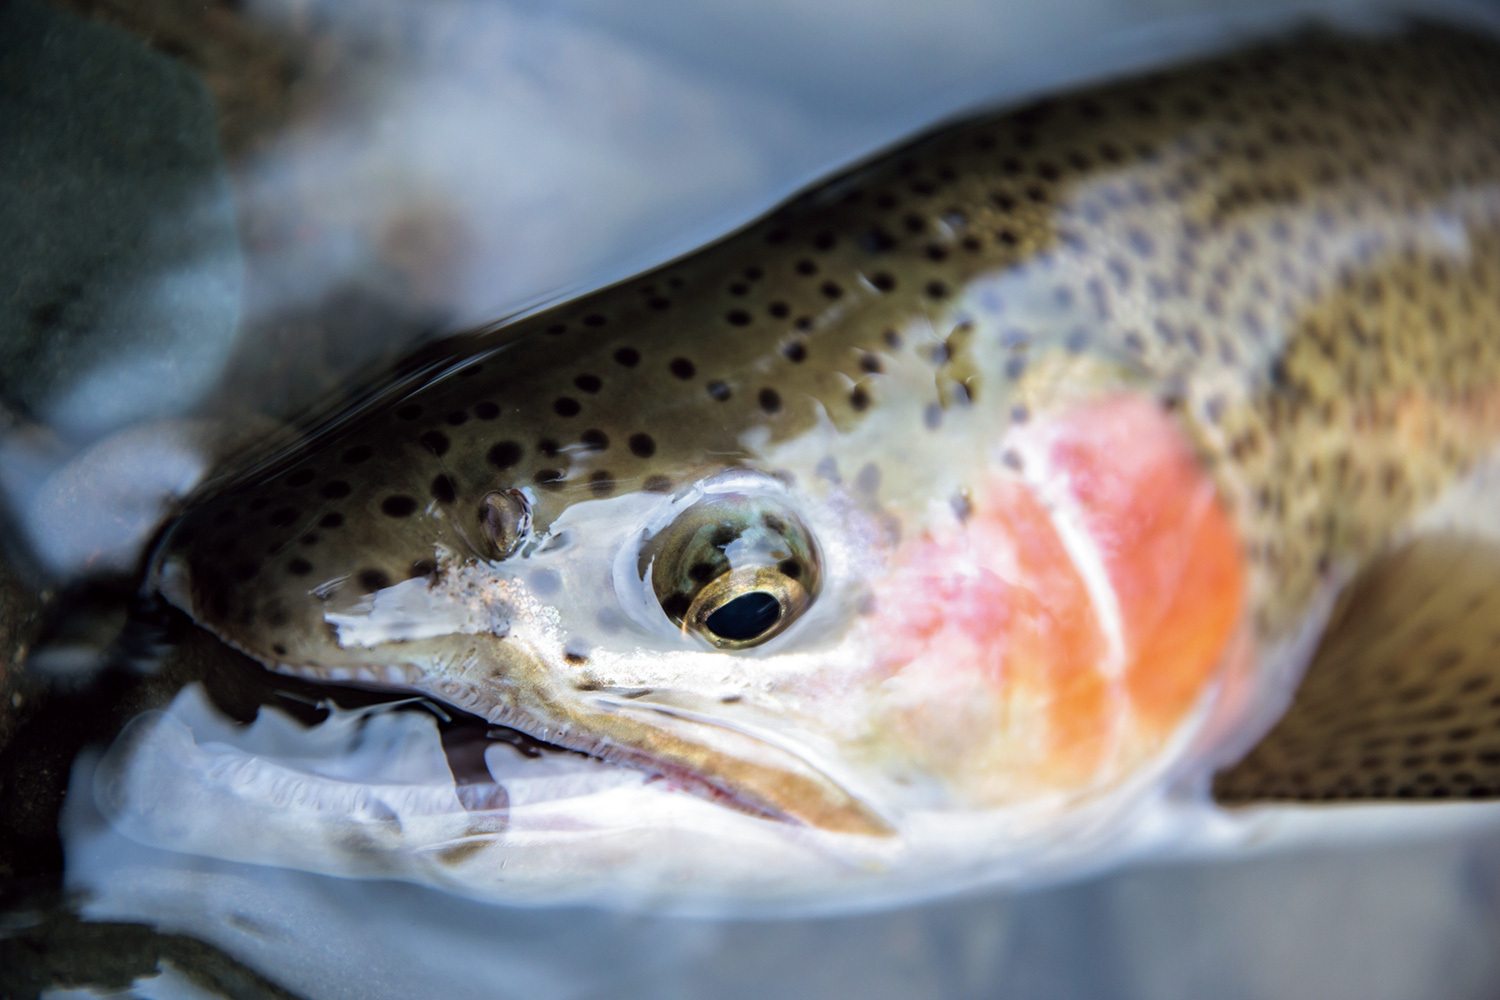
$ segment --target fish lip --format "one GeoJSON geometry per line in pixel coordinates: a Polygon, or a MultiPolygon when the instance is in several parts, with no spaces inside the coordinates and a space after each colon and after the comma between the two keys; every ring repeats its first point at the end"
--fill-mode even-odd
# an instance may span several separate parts
{"type": "MultiPolygon", "coordinates": [[[[658,792],[690,794],[747,816],[791,826],[801,825],[794,816],[764,807],[695,770],[652,755],[602,739],[570,735],[547,725],[540,717],[518,710],[492,709],[480,715],[464,708],[438,694],[415,686],[399,692],[375,678],[330,679],[324,670],[269,659],[210,629],[217,640],[255,660],[271,672],[327,686],[374,690],[393,695],[392,703],[416,698],[428,703],[428,709],[451,723],[454,711],[470,715],[490,727],[500,727],[521,736],[543,750],[572,753],[615,767],[642,772],[661,782],[658,792]]],[[[640,689],[622,688],[622,697],[650,693],[640,689]]],[[[498,744],[515,742],[486,734],[485,738],[498,744]]]]}
{"type": "MultiPolygon", "coordinates": [[[[491,724],[508,728],[545,747],[578,754],[612,766],[643,772],[665,783],[661,791],[690,794],[753,818],[791,826],[802,826],[796,817],[753,801],[726,785],[715,781],[701,772],[640,750],[599,738],[570,738],[562,733],[539,735],[537,730],[547,731],[547,726],[533,715],[517,710],[487,713],[485,717],[491,724]]],[[[650,689],[630,688],[600,688],[594,690],[605,691],[618,690],[622,699],[634,700],[650,693],[650,689]]]]}

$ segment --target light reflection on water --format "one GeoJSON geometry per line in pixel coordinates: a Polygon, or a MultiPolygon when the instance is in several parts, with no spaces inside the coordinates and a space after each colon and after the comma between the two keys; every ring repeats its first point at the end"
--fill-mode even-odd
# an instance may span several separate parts
{"type": "MultiPolygon", "coordinates": [[[[362,44],[359,61],[314,51],[315,82],[285,126],[227,164],[245,256],[244,316],[233,359],[208,351],[194,379],[228,387],[199,406],[211,417],[279,414],[432,325],[481,321],[533,301],[624,276],[722,233],[824,171],[957,110],[1200,50],[1276,20],[1243,3],[1069,1],[1067,5],[778,4],[755,11],[665,1],[647,14],[604,4],[323,4],[265,0],[250,8],[270,29],[295,34],[314,21],[362,44]],[[1145,34],[1135,26],[1208,9],[1223,15],[1145,34]]],[[[69,796],[66,885],[86,893],[87,917],[142,922],[208,939],[284,986],[311,996],[871,996],[1487,996],[1500,976],[1496,942],[1500,841],[1478,832],[1343,850],[1321,848],[1236,862],[1147,868],[1047,890],[941,902],[884,913],[809,921],[695,921],[593,911],[496,908],[404,884],[346,880],[160,852],[111,831],[86,793],[69,796]]],[[[150,527],[150,491],[181,490],[190,447],[161,449],[161,428],[102,427],[94,437],[49,444],[23,476],[30,497],[48,490],[82,503],[57,522],[27,522],[65,552],[47,563],[59,571],[128,567],[150,527]],[[148,513],[75,552],[65,526],[119,513],[121,496],[148,513]],[[156,459],[142,478],[133,433],[156,459]]],[[[120,412],[150,411],[151,384],[83,379],[88,392],[137,394],[120,412]]],[[[87,789],[89,761],[72,778],[87,789]]]]}

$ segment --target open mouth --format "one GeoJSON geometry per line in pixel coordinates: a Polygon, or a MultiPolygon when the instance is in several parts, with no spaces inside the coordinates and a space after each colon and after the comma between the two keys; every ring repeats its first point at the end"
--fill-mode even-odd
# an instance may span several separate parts
{"type": "Polygon", "coordinates": [[[597,747],[596,752],[552,742],[514,726],[501,725],[421,695],[313,681],[260,668],[248,662],[219,663],[226,649],[195,629],[176,655],[212,665],[163,712],[148,713],[129,725],[109,751],[96,783],[96,798],[111,821],[139,841],[172,847],[160,821],[176,808],[160,794],[164,789],[197,789],[176,806],[191,807],[205,821],[251,810],[293,809],[314,826],[332,824],[350,830],[401,832],[403,850],[442,851],[476,846],[523,826],[529,834],[612,826],[619,816],[600,802],[624,793],[713,805],[717,812],[765,821],[781,818],[747,803],[687,769],[597,747]]]}
{"type": "MultiPolygon", "coordinates": [[[[563,747],[422,698],[307,682],[231,663],[185,686],[165,710],[146,712],[129,723],[83,781],[107,825],[135,843],[180,854],[350,878],[387,878],[420,883],[479,898],[537,902],[623,901],[696,895],[727,899],[740,893],[797,892],[813,878],[849,868],[819,831],[750,812],[727,797],[677,778],[563,747]],[[247,711],[247,688],[257,703],[247,711]]],[[[206,633],[190,641],[213,645],[206,633]]]]}

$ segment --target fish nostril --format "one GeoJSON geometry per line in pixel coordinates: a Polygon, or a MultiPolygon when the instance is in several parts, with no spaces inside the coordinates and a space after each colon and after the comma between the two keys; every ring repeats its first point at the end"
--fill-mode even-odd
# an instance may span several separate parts
{"type": "Polygon", "coordinates": [[[531,507],[524,494],[514,489],[487,494],[479,505],[478,516],[484,535],[490,546],[494,558],[503,559],[513,554],[529,534],[531,526],[531,507]]]}

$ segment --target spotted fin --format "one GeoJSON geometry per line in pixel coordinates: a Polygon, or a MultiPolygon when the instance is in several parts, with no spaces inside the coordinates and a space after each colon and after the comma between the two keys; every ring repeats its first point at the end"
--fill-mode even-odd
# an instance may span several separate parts
{"type": "Polygon", "coordinates": [[[1453,535],[1422,538],[1373,565],[1350,590],[1339,607],[1289,711],[1244,760],[1215,778],[1214,796],[1225,805],[1288,800],[1500,799],[1500,543],[1453,535]]]}

